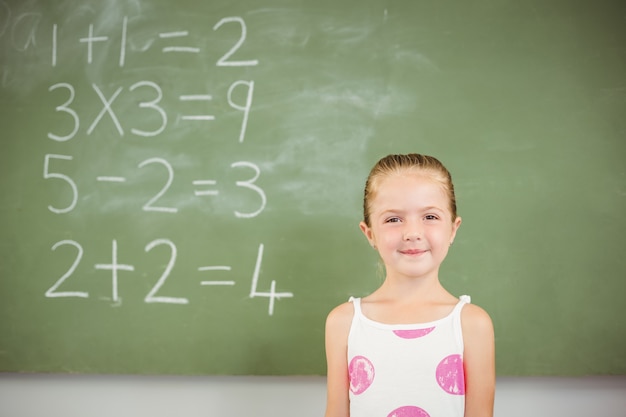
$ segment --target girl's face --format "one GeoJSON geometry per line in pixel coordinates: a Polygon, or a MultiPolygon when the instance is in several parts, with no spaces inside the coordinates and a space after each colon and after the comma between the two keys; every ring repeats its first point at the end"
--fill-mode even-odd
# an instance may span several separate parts
{"type": "Polygon", "coordinates": [[[387,276],[396,275],[408,277],[437,276],[439,267],[446,255],[461,222],[460,216],[452,221],[448,196],[440,183],[419,172],[406,171],[400,174],[393,174],[379,179],[373,199],[370,203],[370,227],[361,221],[360,227],[372,246],[377,249],[386,267],[387,276]]]}

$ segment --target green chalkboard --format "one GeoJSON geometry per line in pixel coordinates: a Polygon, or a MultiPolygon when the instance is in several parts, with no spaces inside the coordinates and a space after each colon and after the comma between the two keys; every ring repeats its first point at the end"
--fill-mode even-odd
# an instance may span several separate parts
{"type": "Polygon", "coordinates": [[[364,180],[375,160],[389,153],[419,152],[438,156],[453,173],[463,225],[440,276],[452,293],[469,295],[492,314],[497,334],[497,363],[499,375],[626,374],[625,290],[626,283],[626,3],[614,1],[450,1],[396,0],[294,1],[288,0],[0,1],[0,371],[141,374],[324,374],[323,328],[327,311],[352,295],[363,296],[380,285],[376,258],[358,229],[364,180]]]}

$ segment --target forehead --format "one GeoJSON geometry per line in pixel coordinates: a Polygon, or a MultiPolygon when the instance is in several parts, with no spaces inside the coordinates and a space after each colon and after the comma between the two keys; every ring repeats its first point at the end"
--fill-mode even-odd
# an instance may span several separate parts
{"type": "Polygon", "coordinates": [[[403,171],[378,177],[370,203],[373,209],[384,210],[398,208],[409,205],[416,206],[425,206],[441,208],[443,210],[447,210],[449,205],[449,200],[446,189],[442,183],[426,173],[409,171],[403,171]]]}

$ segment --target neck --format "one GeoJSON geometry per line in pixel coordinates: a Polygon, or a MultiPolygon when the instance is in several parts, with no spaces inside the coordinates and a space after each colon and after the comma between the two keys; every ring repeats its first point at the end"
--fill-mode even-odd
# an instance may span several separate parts
{"type": "Polygon", "coordinates": [[[384,282],[380,288],[381,292],[397,300],[433,299],[448,293],[443,287],[439,281],[437,273],[430,276],[418,277],[408,277],[393,275],[387,275],[384,282]]]}

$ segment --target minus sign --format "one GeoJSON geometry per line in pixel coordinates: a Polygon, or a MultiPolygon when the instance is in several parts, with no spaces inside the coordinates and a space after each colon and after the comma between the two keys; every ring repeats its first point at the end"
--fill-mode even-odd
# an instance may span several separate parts
{"type": "Polygon", "coordinates": [[[97,179],[97,181],[109,182],[125,182],[127,178],[121,177],[102,176],[98,176],[97,179]]]}
{"type": "Polygon", "coordinates": [[[181,116],[182,120],[191,121],[210,121],[215,119],[215,116],[211,115],[199,115],[195,116],[193,115],[189,115],[187,116],[181,116]]]}
{"type": "Polygon", "coordinates": [[[235,285],[235,281],[203,281],[202,280],[201,285],[216,285],[231,286],[235,285]]]}

